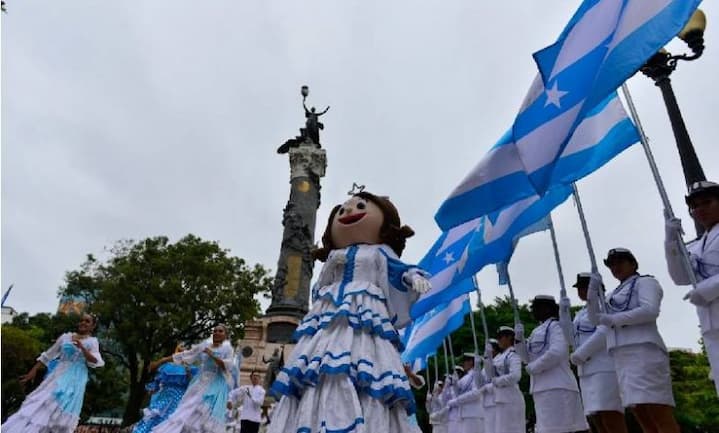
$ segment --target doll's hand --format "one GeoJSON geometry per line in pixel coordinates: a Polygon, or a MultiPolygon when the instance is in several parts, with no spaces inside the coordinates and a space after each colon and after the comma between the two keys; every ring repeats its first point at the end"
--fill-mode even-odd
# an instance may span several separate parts
{"type": "Polygon", "coordinates": [[[420,275],[413,275],[411,281],[411,285],[413,290],[418,293],[423,294],[427,292],[431,289],[431,284],[428,279],[420,275]]]}

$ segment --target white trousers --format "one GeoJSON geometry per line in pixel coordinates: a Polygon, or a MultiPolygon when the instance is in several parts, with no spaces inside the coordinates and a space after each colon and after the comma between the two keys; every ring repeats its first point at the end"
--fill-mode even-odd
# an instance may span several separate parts
{"type": "Polygon", "coordinates": [[[713,380],[718,396],[719,394],[719,330],[713,330],[702,335],[711,369],[710,374],[713,380]]]}

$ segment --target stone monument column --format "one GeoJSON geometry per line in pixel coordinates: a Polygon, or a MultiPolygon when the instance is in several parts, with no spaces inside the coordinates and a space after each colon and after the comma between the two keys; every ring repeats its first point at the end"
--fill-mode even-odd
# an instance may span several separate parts
{"type": "MultiPolygon", "coordinates": [[[[300,128],[300,135],[285,141],[276,151],[280,154],[288,154],[290,166],[290,197],[283,211],[283,233],[276,274],[272,290],[272,301],[264,316],[245,323],[244,336],[237,344],[243,355],[241,370],[241,383],[249,384],[249,375],[254,371],[262,376],[266,387],[283,365],[284,354],[290,354],[294,346],[291,337],[297,326],[308,310],[310,299],[310,285],[314,263],[311,252],[314,247],[314,236],[317,210],[320,204],[320,178],[324,177],[326,168],[326,153],[320,144],[320,132],[325,126],[318,119],[327,112],[329,107],[320,112],[306,106],[305,100],[309,92],[307,86],[302,86],[303,106],[306,120],[304,128],[300,128]]],[[[268,397],[267,404],[272,400],[268,397]]]]}
{"type": "MultiPolygon", "coordinates": [[[[297,146],[289,149],[290,175],[291,192],[283,213],[283,235],[275,280],[272,292],[272,303],[265,313],[269,316],[278,315],[293,316],[300,320],[306,313],[309,305],[310,285],[314,263],[311,254],[314,243],[314,235],[316,223],[316,213],[320,203],[320,178],[325,175],[326,163],[326,152],[312,143],[303,142],[297,146]]],[[[269,338],[273,338],[271,329],[269,338]]]]}

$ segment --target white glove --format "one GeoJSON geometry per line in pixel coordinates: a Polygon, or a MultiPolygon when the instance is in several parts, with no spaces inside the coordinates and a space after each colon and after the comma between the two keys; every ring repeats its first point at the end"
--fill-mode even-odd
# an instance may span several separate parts
{"type": "Polygon", "coordinates": [[[493,391],[494,385],[491,383],[487,383],[479,388],[479,391],[482,393],[490,393],[493,391]]]}
{"type": "Polygon", "coordinates": [[[573,352],[570,356],[570,362],[576,366],[579,366],[585,363],[586,361],[587,360],[580,356],[575,352],[573,352]]]}
{"type": "Polygon", "coordinates": [[[599,317],[599,323],[608,327],[614,327],[615,323],[615,318],[610,314],[600,314],[599,317]]]}
{"type": "Polygon", "coordinates": [[[669,215],[668,211],[665,208],[664,212],[665,222],[665,239],[669,241],[681,239],[684,232],[682,226],[681,219],[669,215]]]}
{"type": "Polygon", "coordinates": [[[414,291],[420,294],[424,294],[431,289],[431,284],[428,279],[418,274],[416,274],[411,277],[411,286],[414,291]]]}
{"type": "Polygon", "coordinates": [[[516,323],[514,328],[515,336],[515,341],[518,342],[524,341],[524,328],[522,323],[516,323]]]}
{"type": "Polygon", "coordinates": [[[448,401],[447,405],[449,408],[453,408],[457,406],[458,406],[458,402],[456,398],[455,398],[448,401]]]}
{"type": "Polygon", "coordinates": [[[493,348],[491,343],[487,342],[485,345],[484,357],[488,360],[492,360],[493,358],[493,348]]]}
{"type": "Polygon", "coordinates": [[[684,297],[683,299],[685,300],[689,300],[692,304],[699,306],[705,306],[709,305],[709,302],[695,289],[693,289],[687,293],[684,297]]]}
{"type": "Polygon", "coordinates": [[[530,363],[526,365],[525,369],[529,375],[533,375],[534,371],[534,369],[532,363],[530,363]]]}

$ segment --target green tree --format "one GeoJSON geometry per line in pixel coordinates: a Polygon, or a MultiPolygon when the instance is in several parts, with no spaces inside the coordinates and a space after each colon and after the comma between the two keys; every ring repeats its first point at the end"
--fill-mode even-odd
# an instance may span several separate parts
{"type": "Polygon", "coordinates": [[[712,382],[708,379],[710,368],[705,350],[699,354],[686,351],[674,350],[669,353],[673,390],[676,403],[675,414],[683,432],[694,433],[715,432],[719,431],[719,400],[712,382]]]}
{"type": "Polygon", "coordinates": [[[110,257],[103,262],[90,255],[80,269],[66,273],[66,285],[61,290],[61,295],[80,296],[86,299],[93,313],[98,314],[105,338],[101,340],[103,355],[111,356],[128,371],[128,394],[122,421],[126,425],[138,420],[145,392],[144,385],[150,378],[148,368],[151,361],[172,351],[178,342],[194,343],[209,336],[211,330],[216,324],[225,323],[233,339],[241,335],[244,322],[257,316],[259,312],[259,304],[255,299],[256,294],[270,291],[272,280],[267,270],[258,264],[250,268],[242,259],[232,256],[215,242],[205,241],[193,235],[189,235],[172,244],[166,237],[155,237],[136,242],[128,241],[119,242],[110,251],[110,257]]]}
{"type": "Polygon", "coordinates": [[[25,396],[24,390],[18,379],[21,375],[26,373],[33,364],[41,349],[41,342],[31,331],[8,325],[3,325],[0,332],[2,341],[2,365],[1,369],[2,383],[2,406],[3,422],[7,417],[18,409],[25,396]]]}

